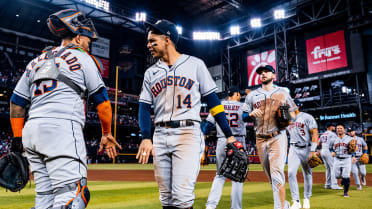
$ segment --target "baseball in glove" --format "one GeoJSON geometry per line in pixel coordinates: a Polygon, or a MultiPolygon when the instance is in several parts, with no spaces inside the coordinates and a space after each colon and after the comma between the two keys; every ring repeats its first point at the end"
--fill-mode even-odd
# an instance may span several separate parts
{"type": "Polygon", "coordinates": [[[349,143],[349,151],[348,149],[349,153],[356,152],[357,148],[357,140],[356,139],[352,139],[349,143]]]}
{"type": "Polygon", "coordinates": [[[322,164],[322,160],[316,155],[312,155],[308,162],[308,163],[311,168],[314,168],[321,164],[322,164]]]}
{"type": "Polygon", "coordinates": [[[292,120],[289,111],[289,106],[287,105],[280,105],[277,112],[277,118],[278,126],[282,128],[286,127],[291,124],[292,120]]]}
{"type": "Polygon", "coordinates": [[[218,174],[237,182],[244,182],[247,176],[248,172],[248,168],[249,162],[248,157],[241,142],[237,141],[236,141],[232,143],[228,143],[226,146],[226,157],[220,168],[218,172],[218,174]]]}
{"type": "Polygon", "coordinates": [[[369,155],[365,153],[360,157],[359,162],[360,162],[364,164],[368,164],[369,160],[369,155]]]}
{"type": "Polygon", "coordinates": [[[10,190],[10,191],[15,192],[19,191],[24,188],[27,183],[29,179],[29,165],[26,158],[21,155],[23,149],[22,145],[21,138],[14,138],[12,142],[11,152],[7,155],[0,159],[0,186],[10,190]]]}

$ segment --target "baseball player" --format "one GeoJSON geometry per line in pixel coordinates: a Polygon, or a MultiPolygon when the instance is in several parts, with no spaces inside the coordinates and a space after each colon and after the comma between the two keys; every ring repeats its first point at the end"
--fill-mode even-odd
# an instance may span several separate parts
{"type": "Polygon", "coordinates": [[[14,136],[17,143],[22,143],[34,177],[36,188],[35,209],[58,208],[72,208],[81,209],[86,208],[90,198],[90,194],[87,185],[86,149],[82,131],[85,121],[85,98],[87,94],[95,101],[102,127],[101,150],[104,145],[108,156],[112,158],[117,155],[115,146],[120,147],[111,134],[111,124],[112,112],[106,89],[99,72],[100,67],[89,53],[89,43],[97,38],[97,33],[94,28],[93,23],[80,12],[72,9],[60,11],[49,16],[47,23],[51,32],[63,41],[61,46],[48,49],[30,62],[21,78],[18,82],[11,98],[10,116],[14,136]],[[30,103],[27,121],[24,126],[25,108],[30,103]]]}
{"type": "Polygon", "coordinates": [[[365,164],[360,162],[359,159],[362,155],[363,153],[367,153],[368,152],[368,148],[367,144],[363,138],[356,136],[355,130],[352,126],[351,128],[348,128],[348,135],[353,138],[357,140],[357,149],[355,154],[356,160],[356,162],[351,164],[351,171],[353,175],[354,179],[355,182],[357,186],[357,190],[362,190],[362,186],[360,185],[366,185],[365,177],[366,175],[366,168],[365,164]],[[361,177],[360,176],[361,180],[360,182],[359,176],[359,172],[361,177]]]}
{"type": "Polygon", "coordinates": [[[345,131],[345,127],[344,124],[340,123],[335,126],[337,127],[336,128],[337,138],[336,138],[330,142],[331,149],[332,153],[332,156],[335,157],[334,160],[334,169],[335,177],[338,179],[342,178],[341,185],[345,186],[344,187],[344,197],[349,197],[348,190],[349,190],[350,182],[351,162],[355,163],[356,161],[355,157],[355,153],[353,153],[349,154],[349,144],[352,139],[350,136],[346,135],[345,131]]]}
{"type": "Polygon", "coordinates": [[[140,95],[139,122],[143,138],[136,156],[140,163],[147,163],[151,153],[154,157],[154,171],[160,194],[160,201],[164,209],[185,208],[192,208],[195,197],[193,191],[200,168],[200,162],[204,149],[204,138],[200,126],[201,97],[205,97],[211,113],[222,130],[229,143],[235,141],[227,121],[223,106],[215,93],[217,87],[203,61],[195,57],[179,53],[176,48],[179,36],[174,24],[166,20],[160,20],[153,24],[148,24],[148,42],[147,47],[154,58],[160,59],[145,72],[142,90],[140,95]],[[150,113],[151,105],[154,105],[155,123],[155,130],[152,145],[151,136],[151,118],[150,113]]]}
{"type": "Polygon", "coordinates": [[[244,107],[244,111],[249,113],[250,117],[255,118],[256,144],[261,164],[271,183],[273,191],[274,205],[274,209],[289,208],[289,203],[285,199],[285,180],[284,169],[287,153],[287,147],[288,145],[285,127],[279,127],[276,118],[277,112],[280,105],[289,105],[289,110],[294,119],[294,112],[297,108],[295,104],[288,93],[284,88],[272,85],[275,77],[275,71],[273,67],[269,65],[259,67],[256,71],[260,76],[262,87],[250,92],[246,98],[244,107]]]}
{"type": "Polygon", "coordinates": [[[312,168],[309,166],[308,161],[311,156],[316,155],[316,150],[318,143],[318,127],[316,122],[313,116],[307,113],[298,110],[302,107],[302,103],[298,100],[294,100],[298,108],[295,112],[296,115],[295,122],[289,126],[287,128],[290,138],[290,145],[288,157],[288,180],[290,185],[290,189],[293,203],[290,209],[298,209],[302,208],[309,209],[310,207],[310,202],[309,200],[312,194],[312,168]],[[303,208],[301,205],[299,194],[299,190],[296,177],[298,168],[301,164],[304,180],[304,191],[303,208]]]}
{"type": "MultiPolygon", "coordinates": [[[[224,107],[227,118],[233,134],[237,140],[241,142],[245,149],[246,145],[245,140],[246,133],[246,129],[244,121],[248,117],[248,113],[243,113],[242,109],[243,103],[240,102],[241,95],[237,86],[232,86],[228,91],[228,96],[229,96],[227,101],[222,101],[222,104],[224,107]]],[[[224,176],[217,174],[214,179],[210,193],[206,205],[206,209],[215,209],[217,206],[221,196],[224,183],[226,179],[224,176]]],[[[220,127],[216,124],[217,132],[217,137],[218,139],[216,149],[216,158],[217,171],[219,170],[223,162],[226,157],[225,149],[226,143],[226,139],[224,134],[220,127]]],[[[231,200],[231,209],[242,209],[242,205],[243,183],[239,182],[232,181],[231,200]]],[[[205,135],[208,135],[211,129],[215,126],[216,122],[213,116],[210,113],[207,118],[207,122],[202,129],[205,135]]]]}
{"type": "Polygon", "coordinates": [[[337,189],[342,189],[344,188],[338,186],[333,169],[334,159],[331,154],[330,149],[330,142],[336,138],[338,136],[334,133],[335,129],[335,125],[332,123],[326,123],[327,131],[323,133],[320,137],[319,142],[319,147],[321,147],[320,154],[325,165],[326,169],[326,178],[325,189],[332,189],[339,190],[337,189]]]}

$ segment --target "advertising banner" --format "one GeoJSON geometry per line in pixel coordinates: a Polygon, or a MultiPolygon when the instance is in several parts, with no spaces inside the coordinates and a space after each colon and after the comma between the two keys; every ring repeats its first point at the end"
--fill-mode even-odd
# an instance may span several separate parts
{"type": "Polygon", "coordinates": [[[247,61],[248,81],[248,86],[253,86],[261,84],[261,82],[259,78],[259,76],[256,71],[257,68],[264,65],[271,65],[276,71],[276,64],[275,49],[271,50],[252,55],[248,56],[247,57],[247,61]]]}
{"type": "Polygon", "coordinates": [[[347,57],[345,44],[344,31],[343,30],[310,39],[306,40],[307,57],[308,69],[308,73],[310,74],[322,72],[339,68],[347,67],[347,57]]]}

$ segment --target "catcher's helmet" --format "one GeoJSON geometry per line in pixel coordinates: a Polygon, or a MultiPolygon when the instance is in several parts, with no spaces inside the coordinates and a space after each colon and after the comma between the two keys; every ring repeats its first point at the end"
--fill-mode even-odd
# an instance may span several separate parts
{"type": "Polygon", "coordinates": [[[51,14],[47,20],[47,25],[52,34],[59,38],[64,38],[70,34],[76,35],[80,34],[81,35],[86,36],[94,40],[98,39],[98,35],[93,23],[90,18],[86,18],[84,14],[79,11],[72,9],[65,9],[67,10],[62,10],[53,14],[51,14]]]}

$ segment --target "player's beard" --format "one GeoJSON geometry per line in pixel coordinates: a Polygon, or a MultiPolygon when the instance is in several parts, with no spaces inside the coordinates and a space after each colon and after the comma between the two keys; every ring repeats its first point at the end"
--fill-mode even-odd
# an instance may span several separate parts
{"type": "Polygon", "coordinates": [[[263,85],[267,85],[268,84],[274,80],[275,79],[271,78],[264,81],[261,81],[263,85]]]}

